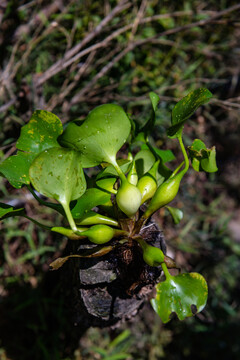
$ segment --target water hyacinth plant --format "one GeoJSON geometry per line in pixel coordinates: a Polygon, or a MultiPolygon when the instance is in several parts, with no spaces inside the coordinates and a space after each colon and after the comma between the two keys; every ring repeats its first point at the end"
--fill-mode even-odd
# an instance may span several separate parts
{"type": "Polygon", "coordinates": [[[170,258],[159,249],[149,244],[141,235],[141,229],[156,211],[166,206],[173,217],[175,223],[179,222],[182,216],[181,210],[168,206],[178,193],[181,181],[189,168],[189,157],[193,168],[197,171],[215,172],[217,169],[215,147],[209,148],[199,139],[195,139],[187,152],[182,139],[184,124],[196,110],[200,106],[208,102],[213,95],[206,89],[200,88],[190,93],[176,104],[172,112],[171,125],[167,131],[168,138],[177,138],[184,160],[172,171],[164,164],[176,158],[171,151],[159,149],[149,142],[149,137],[154,128],[159,96],[153,92],[149,93],[152,106],[150,117],[140,129],[119,105],[111,104],[100,105],[91,111],[84,121],[74,121],[68,124],[64,130],[60,119],[51,112],[40,110],[34,112],[28,124],[22,127],[20,136],[16,144],[17,153],[4,160],[0,165],[0,174],[7,179],[12,186],[18,189],[25,185],[41,205],[57,210],[68,221],[69,227],[47,227],[28,217],[24,208],[19,209],[0,202],[0,216],[2,220],[12,216],[22,216],[53,232],[57,232],[75,241],[86,239],[97,245],[89,255],[75,254],[56,259],[51,265],[52,269],[59,269],[69,258],[100,257],[109,253],[114,247],[119,246],[124,242],[133,242],[140,247],[143,259],[149,266],[162,268],[166,279],[156,284],[156,295],[151,301],[153,308],[159,315],[164,323],[169,322],[171,313],[175,312],[180,320],[201,311],[206,304],[208,291],[205,279],[198,273],[180,273],[176,276],[170,275],[169,268],[176,267],[174,260],[170,258]],[[123,147],[128,151],[122,159],[117,158],[117,153],[123,147]],[[45,201],[42,196],[56,200],[56,202],[45,201]],[[92,175],[88,176],[90,167],[92,175]]]}

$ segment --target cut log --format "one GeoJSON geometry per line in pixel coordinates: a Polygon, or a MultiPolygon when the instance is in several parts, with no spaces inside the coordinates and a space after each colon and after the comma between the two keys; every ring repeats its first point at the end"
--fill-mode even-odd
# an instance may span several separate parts
{"type": "MultiPolygon", "coordinates": [[[[115,247],[113,251],[101,258],[89,258],[78,260],[74,259],[70,262],[71,274],[73,281],[73,288],[72,297],[76,323],[85,324],[84,326],[96,326],[100,327],[116,325],[135,316],[143,305],[145,301],[150,299],[153,293],[154,286],[158,281],[161,274],[161,267],[150,267],[142,260],[142,250],[136,241],[130,241],[119,246],[115,247]]],[[[155,223],[149,222],[141,231],[141,236],[150,244],[160,248],[166,254],[166,247],[162,232],[160,231],[155,223]]],[[[82,244],[81,249],[85,247],[82,244]]]]}

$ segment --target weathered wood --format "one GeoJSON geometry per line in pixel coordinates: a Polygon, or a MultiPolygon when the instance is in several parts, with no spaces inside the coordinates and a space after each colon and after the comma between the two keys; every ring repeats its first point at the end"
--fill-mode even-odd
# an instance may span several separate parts
{"type": "MultiPolygon", "coordinates": [[[[139,309],[143,306],[144,302],[150,298],[155,285],[161,274],[161,267],[150,267],[142,260],[142,250],[136,242],[132,241],[118,246],[110,253],[100,258],[96,258],[76,260],[70,262],[72,284],[73,286],[72,298],[76,322],[85,326],[97,326],[101,327],[113,325],[131,318],[136,315],[139,309]]],[[[151,222],[141,230],[141,236],[150,244],[162,249],[164,253],[167,251],[162,233],[154,223],[151,222]]],[[[82,249],[86,245],[80,245],[82,249]]]]}

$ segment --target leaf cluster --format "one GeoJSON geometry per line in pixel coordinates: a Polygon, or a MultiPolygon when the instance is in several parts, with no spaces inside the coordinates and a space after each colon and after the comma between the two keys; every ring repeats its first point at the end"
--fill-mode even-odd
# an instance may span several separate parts
{"type": "MultiPolygon", "coordinates": [[[[176,166],[174,171],[165,165],[176,158],[171,151],[160,149],[152,145],[151,134],[154,130],[159,98],[154,92],[149,94],[152,106],[152,110],[148,120],[142,127],[138,127],[119,105],[111,104],[100,105],[92,110],[83,122],[73,121],[64,129],[59,118],[48,111],[38,110],[34,112],[29,122],[21,128],[21,133],[16,145],[18,154],[9,157],[0,164],[0,173],[17,189],[25,185],[41,204],[54,209],[63,215],[68,221],[70,227],[46,227],[51,231],[60,233],[72,240],[79,240],[86,238],[98,246],[89,253],[81,253],[58,259],[51,264],[53,269],[58,269],[71,257],[93,257],[105,255],[115,247],[126,241],[136,241],[142,249],[144,261],[151,266],[162,266],[167,280],[157,285],[157,296],[151,303],[164,322],[169,321],[169,316],[174,310],[180,319],[191,316],[190,306],[194,304],[199,312],[205,306],[207,295],[207,288],[203,278],[198,274],[184,274],[174,277],[169,274],[168,269],[176,266],[173,260],[163,254],[160,250],[148,244],[140,235],[141,229],[151,215],[166,205],[176,224],[180,221],[183,215],[181,211],[167,205],[177,196],[182,179],[189,167],[189,158],[183,143],[182,135],[184,124],[197,108],[209,101],[212,95],[208,90],[201,88],[189,93],[186,97],[179,101],[173,109],[171,127],[166,131],[169,137],[178,139],[184,161],[176,166]],[[118,159],[118,153],[125,147],[129,156],[118,159]],[[146,208],[143,214],[138,211],[143,202],[146,208]],[[43,196],[55,200],[55,203],[43,200],[43,196]],[[182,306],[174,306],[180,298],[182,302],[182,306]],[[88,171],[93,167],[93,175],[89,178],[88,171]],[[193,296],[189,296],[190,288],[194,289],[193,296]],[[173,291],[177,287],[180,291],[173,291]]],[[[189,154],[194,170],[217,171],[214,148],[208,150],[204,143],[197,139],[189,149],[189,154]]],[[[27,216],[24,209],[17,209],[2,203],[0,215],[3,219],[10,216],[27,216]]],[[[29,219],[36,223],[35,219],[29,219]]]]}

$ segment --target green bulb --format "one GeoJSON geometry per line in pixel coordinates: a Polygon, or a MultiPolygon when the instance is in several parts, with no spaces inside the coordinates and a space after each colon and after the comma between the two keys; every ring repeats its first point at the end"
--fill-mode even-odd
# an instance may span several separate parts
{"type": "Polygon", "coordinates": [[[96,244],[103,244],[108,242],[114,237],[115,231],[115,230],[110,227],[106,225],[95,225],[93,226],[87,230],[81,233],[82,236],[87,236],[90,241],[96,244]]]}
{"type": "Polygon", "coordinates": [[[149,175],[147,174],[141,178],[140,179],[137,185],[137,187],[140,191],[142,195],[142,199],[141,203],[143,203],[149,199],[152,198],[155,193],[157,189],[157,184],[155,180],[149,175]]]}
{"type": "Polygon", "coordinates": [[[137,187],[125,180],[126,181],[122,181],[120,188],[118,190],[116,197],[117,204],[120,209],[129,217],[132,217],[138,210],[141,204],[142,196],[140,191],[137,187]]]}
{"type": "Polygon", "coordinates": [[[153,246],[149,245],[142,239],[138,239],[137,241],[138,241],[143,251],[143,259],[147,264],[151,266],[156,267],[160,265],[164,262],[164,257],[165,257],[163,253],[160,249],[153,246]]]}
{"type": "Polygon", "coordinates": [[[182,172],[169,179],[160,185],[154,195],[144,215],[145,219],[152,215],[155,211],[165,206],[173,200],[177,194],[178,193],[181,180],[184,174],[183,170],[182,172]]]}

